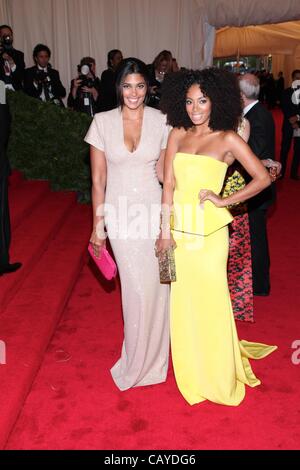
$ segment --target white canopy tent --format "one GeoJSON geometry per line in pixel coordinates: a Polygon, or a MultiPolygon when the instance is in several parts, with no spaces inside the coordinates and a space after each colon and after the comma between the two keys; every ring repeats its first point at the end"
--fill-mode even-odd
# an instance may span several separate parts
{"type": "Polygon", "coordinates": [[[63,83],[67,85],[76,72],[76,67],[82,57],[91,56],[96,59],[98,75],[106,68],[106,57],[109,49],[120,48],[125,56],[135,56],[150,64],[161,50],[170,49],[180,65],[196,67],[210,63],[214,38],[214,28],[205,24],[197,0],[0,0],[0,14],[1,22],[10,24],[14,31],[14,46],[24,51],[27,66],[32,65],[32,50],[37,43],[47,44],[52,52],[52,65],[60,71],[63,83]],[[211,46],[206,54],[205,39],[210,39],[211,46]]]}
{"type": "Polygon", "coordinates": [[[199,0],[197,4],[203,4],[203,10],[205,11],[208,23],[216,28],[228,26],[237,26],[258,25],[262,24],[283,22],[300,19],[300,0],[211,0],[199,0]]]}
{"type": "Polygon", "coordinates": [[[47,44],[52,51],[52,65],[60,70],[63,82],[67,85],[76,72],[76,66],[82,57],[88,55],[95,57],[98,67],[98,75],[106,66],[106,52],[113,48],[120,48],[126,56],[136,56],[150,63],[161,49],[170,49],[180,65],[195,68],[211,64],[213,55],[215,28],[281,22],[300,18],[300,0],[294,0],[256,0],[0,0],[0,22],[10,24],[14,30],[15,40],[15,47],[24,51],[27,66],[32,65],[32,48],[39,42],[47,44]]]}
{"type": "Polygon", "coordinates": [[[279,71],[283,71],[287,84],[291,79],[291,72],[295,69],[300,69],[300,21],[293,21],[284,23],[255,26],[241,27],[243,28],[229,27],[223,28],[217,31],[214,52],[214,57],[217,58],[234,56],[251,55],[262,56],[272,54],[272,72],[276,78],[279,71]]]}

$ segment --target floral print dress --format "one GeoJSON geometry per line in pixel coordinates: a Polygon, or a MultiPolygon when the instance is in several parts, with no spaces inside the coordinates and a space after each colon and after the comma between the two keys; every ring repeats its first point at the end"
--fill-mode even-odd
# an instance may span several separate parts
{"type": "MultiPolygon", "coordinates": [[[[253,309],[253,296],[252,275],[251,252],[249,221],[246,203],[240,203],[229,207],[234,219],[230,227],[229,257],[228,260],[228,281],[233,310],[235,319],[243,321],[254,322],[253,309]]],[[[235,169],[231,175],[226,180],[222,195],[225,197],[241,189],[245,186],[245,181],[239,170],[235,169]]]]}
{"type": "MultiPolygon", "coordinates": [[[[229,257],[228,260],[228,281],[234,315],[235,319],[252,322],[254,321],[253,308],[253,291],[252,274],[251,247],[249,221],[247,207],[247,203],[239,203],[228,207],[234,217],[234,219],[230,227],[229,257]]],[[[243,188],[246,184],[243,174],[243,169],[240,164],[234,163],[229,169],[223,190],[223,196],[225,197],[243,188]]],[[[245,140],[244,135],[246,124],[246,119],[242,118],[237,133],[245,140]]]]}

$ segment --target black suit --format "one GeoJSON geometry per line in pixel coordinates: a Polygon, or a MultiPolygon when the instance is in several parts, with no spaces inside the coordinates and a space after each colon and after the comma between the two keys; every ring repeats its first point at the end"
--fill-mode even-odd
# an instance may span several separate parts
{"type": "MultiPolygon", "coordinates": [[[[267,209],[274,201],[275,197],[275,186],[273,184],[258,195],[248,201],[249,219],[251,242],[252,270],[253,278],[253,288],[254,294],[268,294],[270,290],[270,282],[269,273],[270,261],[266,227],[267,209]]],[[[255,155],[262,160],[270,158],[274,160],[275,150],[275,127],[272,115],[259,101],[244,115],[250,121],[250,135],[248,144],[255,155]]]]}
{"type": "Polygon", "coordinates": [[[149,86],[152,87],[156,87],[156,91],[155,93],[151,95],[149,100],[148,105],[154,108],[159,109],[161,94],[162,82],[159,82],[156,78],[155,69],[153,64],[150,64],[146,67],[148,67],[149,75],[149,86]]]}
{"type": "Polygon", "coordinates": [[[107,111],[113,109],[117,107],[116,81],[116,74],[114,70],[109,68],[109,69],[103,71],[101,78],[100,84],[101,88],[100,90],[99,109],[101,111],[107,111]]]}
{"type": "MultiPolygon", "coordinates": [[[[300,106],[292,102],[292,97],[294,90],[290,87],[283,91],[281,101],[281,106],[284,116],[282,128],[282,140],[281,145],[280,160],[282,164],[282,175],[284,175],[286,168],[288,155],[291,145],[293,138],[293,128],[289,120],[290,117],[300,114],[300,106]]],[[[294,151],[291,169],[291,176],[293,177],[297,176],[300,159],[300,137],[294,137],[294,151]]],[[[300,120],[299,123],[300,126],[300,120]]]]}
{"type": "Polygon", "coordinates": [[[16,71],[12,72],[10,76],[5,75],[4,64],[5,63],[2,57],[0,59],[0,80],[4,81],[5,84],[11,84],[16,91],[22,89],[23,87],[24,72],[25,68],[24,56],[23,52],[17,50],[13,48],[9,51],[6,52],[14,61],[16,65],[16,71]]]}
{"type": "MultiPolygon", "coordinates": [[[[37,88],[34,84],[37,75],[38,67],[34,66],[25,70],[24,81],[24,89],[25,93],[32,97],[40,99],[43,89],[42,83],[39,83],[37,88]]],[[[50,79],[51,89],[50,87],[51,92],[55,99],[58,99],[62,105],[61,99],[66,96],[66,91],[61,82],[59,74],[57,70],[51,68],[51,66],[48,66],[47,73],[50,79]]]]}
{"type": "Polygon", "coordinates": [[[9,163],[7,158],[6,151],[10,125],[10,117],[8,107],[8,105],[0,104],[0,267],[3,267],[9,264],[10,227],[8,199],[8,178],[10,171],[9,163]]]}

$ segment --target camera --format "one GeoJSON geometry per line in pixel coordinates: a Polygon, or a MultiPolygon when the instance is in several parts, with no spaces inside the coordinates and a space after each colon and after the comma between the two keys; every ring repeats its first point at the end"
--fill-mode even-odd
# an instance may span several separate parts
{"type": "Polygon", "coordinates": [[[12,38],[8,35],[9,36],[5,36],[1,38],[0,39],[0,55],[2,55],[4,53],[8,53],[12,50],[12,46],[13,42],[12,38]]]}
{"type": "Polygon", "coordinates": [[[36,72],[35,76],[35,80],[38,84],[42,84],[48,86],[50,85],[51,80],[48,74],[48,73],[43,70],[37,69],[36,72]]]}
{"type": "Polygon", "coordinates": [[[161,92],[161,87],[159,86],[157,86],[153,94],[150,95],[149,103],[151,107],[152,106],[156,108],[158,108],[161,98],[162,93],[161,92]]]}
{"type": "Polygon", "coordinates": [[[85,87],[92,88],[94,85],[94,79],[88,76],[89,73],[93,73],[91,69],[91,64],[86,64],[84,65],[80,65],[78,66],[79,78],[82,82],[80,87],[85,87]]]}
{"type": "Polygon", "coordinates": [[[155,93],[153,97],[155,100],[160,101],[162,94],[161,87],[157,87],[159,88],[156,88],[155,93]]]}

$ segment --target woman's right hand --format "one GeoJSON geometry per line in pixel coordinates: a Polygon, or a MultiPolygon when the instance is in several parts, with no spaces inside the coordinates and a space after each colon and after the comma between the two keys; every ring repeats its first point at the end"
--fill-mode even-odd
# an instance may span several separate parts
{"type": "Polygon", "coordinates": [[[74,78],[73,86],[76,90],[81,86],[82,82],[82,80],[78,78],[76,78],[75,80],[74,78]]]}
{"type": "Polygon", "coordinates": [[[159,256],[159,255],[165,251],[166,251],[171,248],[175,249],[176,247],[176,243],[171,233],[168,234],[168,236],[162,236],[162,232],[160,232],[160,234],[155,244],[155,253],[158,258],[159,256]]]}
{"type": "Polygon", "coordinates": [[[74,100],[76,99],[77,93],[78,90],[82,82],[83,81],[78,78],[77,78],[73,80],[72,88],[71,89],[71,93],[74,100]]]}
{"type": "Polygon", "coordinates": [[[97,258],[99,258],[102,250],[104,248],[106,248],[106,239],[100,238],[97,235],[96,231],[94,229],[90,238],[90,242],[92,246],[94,254],[97,258]]]}

